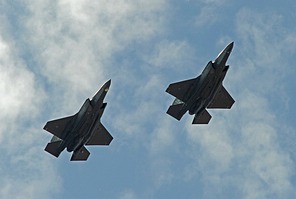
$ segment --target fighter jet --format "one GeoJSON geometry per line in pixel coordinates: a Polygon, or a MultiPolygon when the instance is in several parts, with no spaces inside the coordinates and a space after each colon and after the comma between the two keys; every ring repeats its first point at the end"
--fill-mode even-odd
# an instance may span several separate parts
{"type": "Polygon", "coordinates": [[[88,159],[90,152],[86,149],[84,145],[109,145],[113,138],[100,121],[100,119],[106,107],[107,103],[104,103],[103,101],[109,89],[112,80],[107,81],[93,97],[92,99],[86,99],[80,110],[74,115],[59,119],[50,121],[48,121],[44,127],[44,130],[48,131],[54,135],[50,142],[49,142],[44,150],[58,158],[61,152],[65,149],[69,152],[73,152],[71,159],[71,161],[83,161],[88,159]]]}
{"type": "Polygon", "coordinates": [[[192,124],[208,124],[212,116],[208,112],[205,108],[212,109],[216,108],[225,109],[230,109],[235,101],[230,95],[224,87],[222,83],[225,76],[230,66],[225,64],[232,50],[234,44],[232,41],[224,50],[223,49],[215,60],[216,61],[210,61],[206,66],[201,75],[200,75],[195,78],[175,83],[170,84],[166,90],[170,94],[176,97],[173,103],[166,112],[179,121],[188,110],[190,115],[195,115],[192,124]]]}

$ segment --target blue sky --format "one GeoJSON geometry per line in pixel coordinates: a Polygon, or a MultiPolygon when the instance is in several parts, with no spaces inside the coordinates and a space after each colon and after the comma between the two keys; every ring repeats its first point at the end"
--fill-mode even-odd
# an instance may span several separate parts
{"type": "Polygon", "coordinates": [[[295,106],[294,99],[296,39],[295,15],[296,3],[291,0],[282,1],[204,0],[171,1],[165,0],[138,1],[134,0],[54,0],[28,0],[20,1],[2,0],[0,6],[0,148],[2,152],[0,164],[0,198],[49,198],[100,198],[113,199],[192,198],[196,199],[233,198],[252,199],[275,198],[296,198],[296,163],[295,106]],[[170,83],[196,77],[210,60],[214,59],[223,48],[232,41],[236,43],[228,62],[230,68],[223,84],[236,101],[231,110],[209,110],[213,118],[208,126],[191,126],[192,116],[185,115],[180,122],[165,113],[174,98],[164,91],[170,83]],[[105,99],[108,104],[101,121],[115,138],[109,147],[88,147],[91,154],[87,162],[69,162],[70,154],[64,151],[58,159],[43,151],[51,136],[42,129],[46,121],[76,113],[86,98],[90,98],[108,79],[112,79],[110,91],[105,99]]]}

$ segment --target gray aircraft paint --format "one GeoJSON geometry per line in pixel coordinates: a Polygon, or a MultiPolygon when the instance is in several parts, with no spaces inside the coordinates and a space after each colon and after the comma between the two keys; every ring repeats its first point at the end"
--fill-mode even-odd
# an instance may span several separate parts
{"type": "Polygon", "coordinates": [[[212,116],[207,112],[206,108],[223,108],[230,109],[235,101],[232,98],[224,87],[222,83],[229,68],[226,62],[232,50],[233,46],[233,41],[225,49],[221,51],[213,63],[211,60],[206,66],[201,75],[195,78],[175,83],[170,84],[166,91],[172,95],[176,98],[173,103],[168,109],[167,113],[179,121],[188,110],[191,115],[195,115],[192,124],[208,124],[212,116]]]}
{"type": "Polygon", "coordinates": [[[72,116],[50,121],[48,121],[44,127],[44,130],[48,131],[54,135],[50,143],[49,142],[44,150],[57,157],[58,157],[65,148],[68,152],[73,152],[71,159],[71,161],[76,160],[87,160],[90,153],[85,147],[84,145],[109,145],[113,138],[100,121],[100,117],[101,118],[107,103],[104,103],[103,101],[109,89],[112,80],[108,80],[94,96],[91,100],[86,98],[86,100],[78,112],[72,116]]]}

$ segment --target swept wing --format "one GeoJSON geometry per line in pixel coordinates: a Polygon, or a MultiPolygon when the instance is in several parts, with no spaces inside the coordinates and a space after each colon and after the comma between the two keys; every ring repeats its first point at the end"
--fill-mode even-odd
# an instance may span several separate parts
{"type": "Polygon", "coordinates": [[[44,131],[45,130],[51,133],[57,137],[63,140],[65,135],[63,135],[64,130],[69,122],[74,118],[74,116],[70,116],[68,117],[67,117],[55,120],[49,121],[48,121],[44,127],[44,131]]]}
{"type": "Polygon", "coordinates": [[[99,124],[94,130],[90,139],[89,140],[86,144],[87,145],[109,145],[113,138],[111,135],[104,126],[100,123],[99,124]]]}
{"type": "Polygon", "coordinates": [[[207,108],[214,108],[229,109],[231,108],[235,101],[234,100],[227,91],[224,87],[225,86],[221,85],[214,98],[207,108]]]}
{"type": "Polygon", "coordinates": [[[199,81],[200,76],[199,76],[196,78],[187,80],[170,84],[169,86],[166,90],[166,92],[170,93],[170,94],[184,102],[186,102],[187,99],[186,98],[187,91],[193,86],[196,81],[199,81]]]}

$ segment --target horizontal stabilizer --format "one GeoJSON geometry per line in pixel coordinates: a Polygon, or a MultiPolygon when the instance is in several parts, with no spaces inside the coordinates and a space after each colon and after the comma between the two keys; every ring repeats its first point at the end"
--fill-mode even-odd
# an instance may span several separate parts
{"type": "Polygon", "coordinates": [[[199,81],[200,76],[199,76],[196,78],[187,80],[170,84],[166,91],[167,92],[177,98],[184,102],[186,102],[186,95],[188,91],[191,87],[197,81],[199,81]]]}
{"type": "Polygon", "coordinates": [[[167,111],[167,114],[171,115],[173,117],[178,120],[180,120],[184,114],[185,114],[187,110],[186,109],[182,109],[182,108],[184,104],[178,104],[176,105],[171,105],[167,111]]]}
{"type": "Polygon", "coordinates": [[[77,151],[74,151],[71,158],[71,161],[83,161],[87,160],[90,154],[90,153],[83,145],[82,148],[77,151]]]}
{"type": "Polygon", "coordinates": [[[224,87],[225,86],[221,85],[214,98],[207,108],[215,108],[226,109],[230,109],[234,103],[235,102],[234,100],[227,91],[224,87]]]}
{"type": "Polygon", "coordinates": [[[59,145],[60,145],[62,141],[55,141],[57,142],[52,142],[48,143],[45,149],[44,150],[53,155],[56,157],[58,157],[60,155],[61,151],[59,149],[59,145]]]}
{"type": "Polygon", "coordinates": [[[51,133],[57,137],[61,139],[64,139],[64,135],[63,134],[64,130],[67,125],[74,117],[75,116],[71,116],[67,117],[55,120],[49,121],[46,124],[43,129],[51,133]]]}
{"type": "Polygon", "coordinates": [[[203,109],[205,110],[198,115],[195,115],[194,119],[193,120],[192,124],[208,124],[212,116],[210,115],[206,109],[203,109]]]}
{"type": "Polygon", "coordinates": [[[113,138],[106,128],[100,123],[99,124],[94,130],[90,139],[86,144],[87,145],[109,145],[113,139],[113,138]]]}

